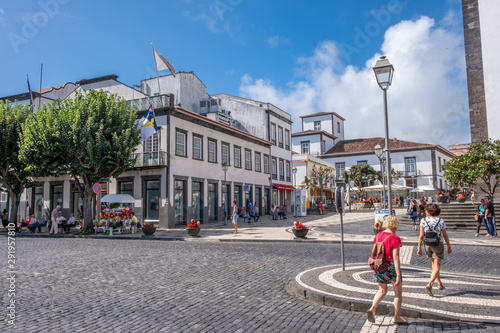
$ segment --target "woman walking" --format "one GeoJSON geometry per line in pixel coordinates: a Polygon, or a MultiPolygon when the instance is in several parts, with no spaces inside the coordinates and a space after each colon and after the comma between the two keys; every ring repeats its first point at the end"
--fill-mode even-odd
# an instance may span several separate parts
{"type": "Polygon", "coordinates": [[[409,217],[413,222],[412,230],[415,231],[419,228],[418,227],[416,223],[417,218],[419,217],[419,212],[418,214],[419,208],[419,206],[416,200],[412,200],[408,211],[409,217]]]}
{"type": "MultiPolygon", "coordinates": [[[[481,198],[480,203],[478,207],[472,200],[472,204],[477,210],[478,208],[478,212],[476,216],[476,232],[475,237],[478,237],[481,225],[485,220],[484,221],[485,208],[485,202],[483,198],[482,200],[481,198]]],[[[488,233],[488,229],[485,222],[485,227],[488,233]]]]}
{"type": "Polygon", "coordinates": [[[377,307],[387,294],[388,290],[388,284],[392,284],[394,292],[394,317],[391,322],[395,324],[407,324],[406,320],[400,317],[402,301],[402,280],[399,254],[399,250],[402,245],[400,238],[395,234],[400,222],[396,216],[387,216],[384,221],[383,226],[385,230],[377,234],[374,239],[374,244],[378,241],[382,241],[385,249],[385,255],[389,265],[389,268],[385,271],[374,274],[373,281],[378,282],[379,289],[373,300],[371,308],[367,312],[367,317],[370,322],[375,322],[375,315],[377,307]]]}
{"type": "Polygon", "coordinates": [[[432,271],[429,283],[427,284],[426,289],[429,296],[434,296],[432,289],[434,282],[437,281],[439,290],[445,289],[440,278],[440,271],[441,263],[444,258],[444,247],[443,240],[447,243],[447,254],[451,254],[452,251],[449,239],[447,234],[446,227],[444,220],[438,217],[441,211],[440,207],[437,204],[431,203],[426,205],[425,209],[426,217],[421,220],[420,225],[420,233],[418,243],[418,248],[417,255],[422,258],[422,251],[421,246],[423,242],[426,254],[431,259],[432,265],[432,271]]]}
{"type": "Polygon", "coordinates": [[[233,202],[233,211],[231,217],[233,226],[235,230],[236,231],[232,234],[236,234],[238,233],[237,230],[238,229],[237,224],[238,219],[237,208],[237,202],[235,199],[233,202]]]}
{"type": "Polygon", "coordinates": [[[4,209],[1,215],[2,223],[3,227],[6,228],[8,227],[8,221],[9,217],[8,214],[7,209],[4,209]]]}

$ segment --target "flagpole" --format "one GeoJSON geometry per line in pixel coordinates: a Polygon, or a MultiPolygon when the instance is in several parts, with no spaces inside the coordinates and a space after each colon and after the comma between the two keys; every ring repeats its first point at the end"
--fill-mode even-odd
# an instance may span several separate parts
{"type": "Polygon", "coordinates": [[[157,78],[158,85],[159,91],[158,95],[161,95],[160,83],[158,74],[156,58],[154,50],[153,43],[151,43],[154,59],[155,63],[155,67],[157,78]]]}
{"type": "Polygon", "coordinates": [[[39,94],[40,92],[39,99],[39,109],[41,109],[41,105],[42,89],[42,81],[43,67],[43,63],[41,63],[41,67],[40,82],[40,90],[39,94]]]}

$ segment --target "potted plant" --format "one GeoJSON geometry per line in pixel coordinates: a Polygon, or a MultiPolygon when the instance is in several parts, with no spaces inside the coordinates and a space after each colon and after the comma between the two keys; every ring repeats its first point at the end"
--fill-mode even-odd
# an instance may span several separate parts
{"type": "Polygon", "coordinates": [[[156,231],[156,227],[152,224],[147,222],[144,222],[142,226],[142,230],[145,236],[150,236],[154,235],[155,231],[156,231]]]}
{"type": "Polygon", "coordinates": [[[457,201],[461,203],[465,202],[466,198],[466,196],[462,193],[458,193],[456,196],[457,201]]]}
{"type": "Polygon", "coordinates": [[[379,218],[372,227],[372,229],[375,235],[376,235],[380,232],[384,230],[383,225],[383,220],[379,218]]]}
{"type": "Polygon", "coordinates": [[[294,225],[292,229],[293,234],[298,238],[306,238],[306,236],[308,232],[309,229],[300,221],[296,221],[295,223],[294,221],[294,225]]]}
{"type": "Polygon", "coordinates": [[[187,231],[190,236],[194,237],[198,237],[198,235],[200,231],[200,222],[193,219],[192,219],[190,224],[188,224],[187,231]]]}
{"type": "Polygon", "coordinates": [[[444,203],[448,201],[449,197],[447,193],[445,193],[442,191],[437,191],[435,195],[435,197],[436,201],[440,203],[444,203]]]}

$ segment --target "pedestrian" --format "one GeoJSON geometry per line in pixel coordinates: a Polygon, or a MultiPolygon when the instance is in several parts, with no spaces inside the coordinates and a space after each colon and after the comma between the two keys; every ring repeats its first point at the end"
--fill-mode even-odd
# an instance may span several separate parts
{"type": "Polygon", "coordinates": [[[74,226],[75,226],[76,223],[75,218],[73,213],[70,213],[70,218],[66,221],[68,222],[63,222],[63,231],[66,233],[70,233],[70,228],[74,226]]]}
{"type": "Polygon", "coordinates": [[[6,228],[7,228],[8,224],[8,220],[9,218],[7,209],[4,209],[1,216],[2,222],[3,227],[6,228]]]}
{"type": "Polygon", "coordinates": [[[254,222],[258,222],[258,221],[260,217],[259,212],[259,208],[257,202],[255,202],[254,207],[254,222]]]}
{"type": "Polygon", "coordinates": [[[410,207],[411,200],[409,195],[408,194],[405,201],[406,201],[407,212],[409,209],[409,205],[410,207]]]}
{"type": "Polygon", "coordinates": [[[374,202],[372,197],[370,197],[369,200],[369,208],[370,210],[373,206],[374,208],[374,202]]]}
{"type": "Polygon", "coordinates": [[[491,203],[490,198],[487,194],[484,198],[485,206],[485,214],[486,224],[488,229],[488,233],[485,237],[496,237],[496,233],[495,226],[493,222],[494,212],[494,206],[492,202],[491,203]]]}
{"type": "Polygon", "coordinates": [[[403,207],[404,205],[404,197],[401,195],[399,199],[400,203],[400,207],[403,207]]]}
{"type": "Polygon", "coordinates": [[[323,205],[321,201],[322,200],[319,200],[317,205],[318,209],[319,215],[323,215],[324,211],[323,205]]]}
{"type": "Polygon", "coordinates": [[[388,290],[388,284],[392,284],[394,292],[394,317],[391,321],[391,323],[398,324],[407,324],[407,320],[401,317],[400,317],[402,301],[402,279],[400,263],[400,248],[402,245],[400,238],[396,234],[399,224],[399,220],[396,216],[390,215],[384,219],[383,226],[385,230],[378,233],[374,239],[374,243],[382,241],[385,249],[385,255],[389,265],[388,270],[374,274],[373,281],[378,283],[379,289],[374,298],[371,307],[367,312],[368,320],[373,323],[375,320],[375,315],[377,307],[387,294],[388,290]]]}
{"type": "Polygon", "coordinates": [[[434,296],[432,289],[434,282],[437,281],[438,285],[438,290],[443,290],[444,288],[440,276],[440,271],[441,263],[444,258],[444,245],[443,240],[446,242],[448,255],[452,253],[451,245],[447,234],[445,222],[443,219],[438,217],[441,211],[440,206],[434,203],[431,203],[426,205],[425,209],[426,217],[421,220],[420,225],[420,233],[418,243],[418,248],[417,255],[422,258],[422,251],[421,247],[423,242],[426,255],[431,259],[432,267],[432,271],[429,283],[427,284],[426,289],[429,296],[434,296]],[[439,240],[438,244],[428,245],[430,244],[425,244],[424,239],[427,238],[427,235],[432,236],[432,232],[436,233],[439,240]]]}
{"type": "Polygon", "coordinates": [[[238,229],[237,224],[238,219],[237,208],[237,202],[235,199],[233,202],[233,211],[231,217],[233,226],[235,230],[233,234],[237,234],[238,233],[237,230],[238,229]]]}
{"type": "Polygon", "coordinates": [[[417,223],[416,222],[419,217],[419,212],[420,210],[419,205],[416,200],[412,200],[410,207],[408,211],[409,217],[413,222],[412,231],[417,231],[418,229],[417,223]]]}
{"type": "Polygon", "coordinates": [[[476,232],[475,237],[478,237],[481,225],[484,221],[487,233],[488,235],[488,227],[484,218],[485,210],[485,203],[484,199],[481,199],[480,202],[479,206],[475,205],[474,201],[472,201],[472,205],[479,210],[478,211],[475,218],[476,222],[476,232]]]}
{"type": "Polygon", "coordinates": [[[60,209],[60,205],[58,205],[52,210],[51,215],[51,219],[52,223],[51,227],[49,231],[49,234],[54,234],[54,235],[58,234],[58,226],[57,219],[59,215],[58,214],[60,209]]]}
{"type": "Polygon", "coordinates": [[[427,204],[427,201],[426,203],[425,198],[422,198],[419,203],[418,206],[418,220],[421,221],[421,219],[425,218],[426,216],[425,212],[425,208],[427,204]]]}

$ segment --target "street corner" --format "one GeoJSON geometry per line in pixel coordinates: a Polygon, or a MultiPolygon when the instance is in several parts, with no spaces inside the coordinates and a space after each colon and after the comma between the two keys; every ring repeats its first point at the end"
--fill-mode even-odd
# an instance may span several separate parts
{"type": "MultiPolygon", "coordinates": [[[[430,278],[431,270],[402,264],[403,286],[403,298],[402,315],[406,317],[434,320],[456,321],[487,324],[488,323],[500,324],[500,282],[498,277],[441,271],[441,278],[445,289],[439,291],[435,283],[434,297],[430,297],[427,293],[425,287],[430,278]]],[[[372,281],[373,273],[366,263],[347,264],[344,271],[341,265],[335,265],[312,268],[302,272],[288,281],[287,290],[297,296],[318,304],[358,312],[365,312],[370,308],[372,300],[378,289],[377,283],[372,281]]],[[[377,309],[377,315],[393,315],[393,294],[391,286],[389,292],[377,309]]]]}

